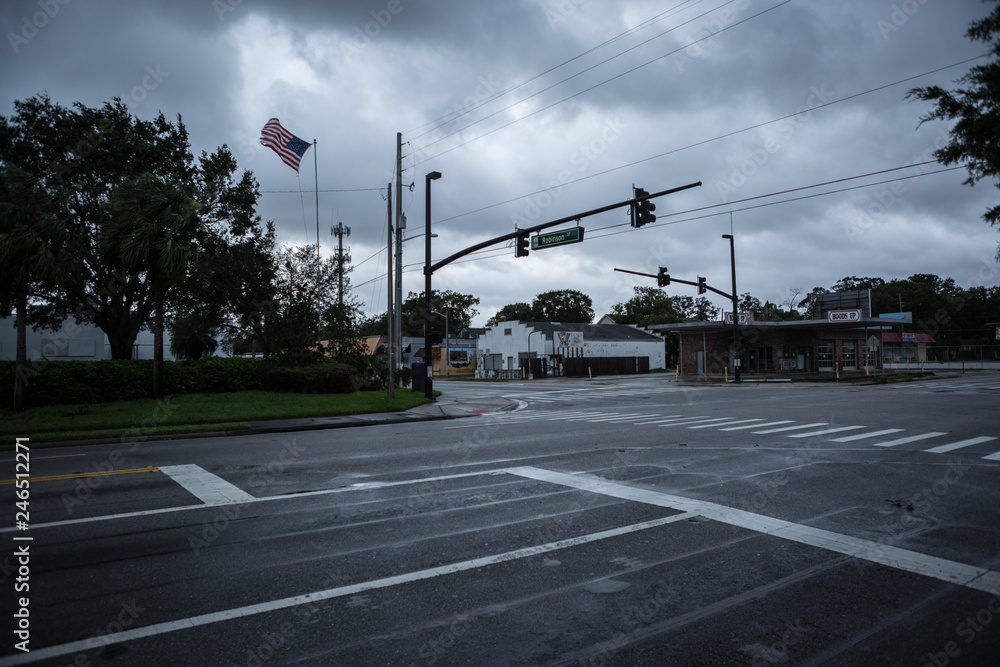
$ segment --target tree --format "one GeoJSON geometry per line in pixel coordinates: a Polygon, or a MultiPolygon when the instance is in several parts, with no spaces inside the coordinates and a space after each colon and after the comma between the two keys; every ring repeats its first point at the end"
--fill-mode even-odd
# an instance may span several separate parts
{"type": "Polygon", "coordinates": [[[576,290],[566,289],[545,292],[537,295],[532,303],[533,316],[537,321],[550,322],[583,323],[591,323],[594,319],[593,303],[590,297],[576,290]]]}
{"type": "Polygon", "coordinates": [[[104,228],[102,258],[112,265],[117,265],[134,274],[145,273],[151,286],[154,314],[153,332],[154,336],[153,397],[159,400],[164,397],[163,376],[163,340],[166,290],[185,276],[194,257],[196,248],[192,240],[197,222],[193,214],[201,206],[175,185],[147,172],[118,184],[111,193],[112,208],[119,214],[104,228]]]}
{"type": "MultiPolygon", "coordinates": [[[[257,194],[247,171],[237,185],[229,179],[236,165],[226,146],[196,163],[190,151],[188,135],[180,116],[172,123],[161,114],[150,122],[133,117],[124,103],[118,98],[96,109],[77,103],[71,108],[62,107],[43,95],[16,102],[14,115],[0,118],[0,162],[20,166],[37,179],[40,188],[67,212],[67,224],[77,266],[73,279],[64,281],[47,293],[30,315],[32,324],[74,317],[77,322],[92,322],[107,335],[113,359],[129,359],[138,331],[150,324],[154,299],[150,275],[138,268],[131,269],[104,256],[104,241],[118,214],[109,203],[114,187],[148,171],[204,205],[192,219],[197,222],[192,235],[201,255],[213,230],[241,227],[251,221],[257,194]]],[[[179,286],[164,295],[168,311],[182,291],[179,286]]]]}
{"type": "Polygon", "coordinates": [[[67,239],[65,225],[56,213],[51,199],[39,190],[36,179],[22,169],[12,165],[5,165],[0,170],[0,287],[0,295],[3,301],[12,303],[16,312],[16,364],[13,406],[17,412],[24,408],[24,391],[28,377],[26,339],[26,324],[28,317],[28,298],[34,286],[45,290],[71,270],[72,258],[64,250],[67,239]]]}
{"type": "Polygon", "coordinates": [[[642,327],[658,324],[663,324],[679,322],[684,319],[675,312],[673,300],[658,287],[635,286],[634,291],[635,295],[626,302],[615,304],[612,308],[610,313],[617,322],[624,324],[632,324],[642,327]]]}
{"type": "Polygon", "coordinates": [[[714,319],[718,319],[717,315],[718,309],[706,297],[700,296],[696,298],[689,295],[673,295],[672,298],[674,311],[683,319],[702,321],[710,321],[714,319]]]}
{"type": "Polygon", "coordinates": [[[532,321],[534,318],[532,307],[529,303],[522,302],[510,304],[503,307],[492,317],[486,323],[486,327],[492,327],[497,325],[501,322],[510,321],[532,321]]]}
{"type": "MultiPolygon", "coordinates": [[[[934,120],[957,121],[951,130],[949,143],[934,153],[936,159],[944,165],[964,163],[969,176],[964,183],[971,186],[985,178],[1000,177],[1000,133],[996,132],[1000,124],[1000,6],[996,6],[986,18],[971,23],[966,35],[971,40],[987,43],[993,59],[985,64],[975,66],[957,82],[960,86],[955,91],[948,91],[938,86],[921,87],[910,90],[907,98],[935,102],[935,108],[920,118],[920,124],[934,120]]],[[[989,207],[982,218],[992,226],[1000,222],[1000,205],[989,207]]],[[[1000,180],[995,184],[1000,187],[1000,180]]]]}
{"type": "MultiPolygon", "coordinates": [[[[447,314],[448,320],[449,336],[470,327],[472,320],[478,313],[475,307],[481,302],[478,297],[449,290],[440,291],[432,290],[432,310],[438,312],[447,314]]],[[[402,305],[401,318],[401,328],[403,336],[422,337],[424,333],[425,306],[424,293],[409,292],[402,305]]],[[[367,321],[364,328],[365,335],[387,335],[386,315],[384,313],[367,321]]],[[[432,329],[443,332],[444,322],[436,315],[432,315],[432,329]]]]}

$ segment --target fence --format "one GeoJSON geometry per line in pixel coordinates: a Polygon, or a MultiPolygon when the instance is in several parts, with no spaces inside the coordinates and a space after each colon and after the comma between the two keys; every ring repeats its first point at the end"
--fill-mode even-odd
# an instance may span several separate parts
{"type": "Polygon", "coordinates": [[[575,358],[564,358],[563,363],[563,372],[566,377],[578,377],[592,375],[649,374],[649,357],[577,357],[575,358]]]}

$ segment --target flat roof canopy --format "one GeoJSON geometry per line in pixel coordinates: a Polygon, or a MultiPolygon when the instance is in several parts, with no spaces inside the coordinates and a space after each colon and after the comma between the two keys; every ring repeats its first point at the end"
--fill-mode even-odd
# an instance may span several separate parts
{"type": "MultiPolygon", "coordinates": [[[[741,332],[750,329],[761,331],[800,330],[815,329],[819,330],[842,329],[871,329],[887,330],[900,325],[912,323],[912,318],[902,319],[874,318],[863,318],[854,321],[834,322],[823,319],[817,319],[786,321],[753,321],[749,323],[739,325],[741,332]]],[[[716,321],[698,321],[669,324],[649,325],[648,330],[675,333],[731,333],[733,324],[716,321]]]]}

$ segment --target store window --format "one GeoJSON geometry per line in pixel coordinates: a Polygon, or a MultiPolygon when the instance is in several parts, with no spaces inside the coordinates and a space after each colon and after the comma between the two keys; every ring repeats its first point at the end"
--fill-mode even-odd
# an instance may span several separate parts
{"type": "Polygon", "coordinates": [[[852,340],[841,342],[842,350],[842,370],[857,370],[857,342],[852,340]]]}
{"type": "Polygon", "coordinates": [[[781,347],[781,370],[807,370],[807,365],[808,351],[806,348],[797,346],[781,347]]]}
{"type": "Polygon", "coordinates": [[[817,362],[819,371],[833,371],[835,367],[835,343],[831,340],[822,340],[817,342],[817,362]]]}

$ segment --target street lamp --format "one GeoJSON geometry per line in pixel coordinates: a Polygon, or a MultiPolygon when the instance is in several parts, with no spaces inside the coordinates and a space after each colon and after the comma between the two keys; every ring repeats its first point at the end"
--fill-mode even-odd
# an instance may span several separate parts
{"type": "Polygon", "coordinates": [[[444,358],[445,377],[448,378],[449,376],[450,357],[449,350],[449,319],[447,313],[441,313],[437,311],[432,311],[433,314],[436,314],[445,318],[445,330],[444,339],[445,345],[444,354],[444,358]]]}
{"type": "Polygon", "coordinates": [[[425,382],[425,397],[433,401],[432,374],[432,357],[430,341],[431,331],[431,292],[432,286],[431,255],[431,181],[442,178],[442,174],[436,170],[426,174],[425,211],[425,311],[424,334],[424,356],[426,377],[425,382]]]}
{"type": "Polygon", "coordinates": [[[741,345],[738,322],[738,304],[736,280],[736,266],[735,261],[734,238],[732,234],[725,234],[721,237],[730,241],[731,257],[732,288],[733,318],[733,337],[732,354],[735,375],[734,382],[741,383],[741,374],[739,354],[741,345]]]}

